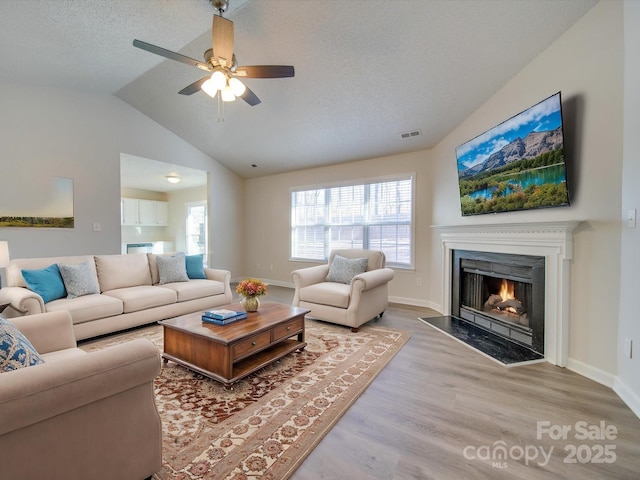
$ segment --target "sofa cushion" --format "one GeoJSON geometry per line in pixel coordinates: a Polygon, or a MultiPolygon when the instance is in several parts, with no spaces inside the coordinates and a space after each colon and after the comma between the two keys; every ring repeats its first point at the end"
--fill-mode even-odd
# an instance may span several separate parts
{"type": "Polygon", "coordinates": [[[196,255],[189,255],[185,257],[186,263],[186,268],[189,279],[207,279],[204,269],[203,256],[201,253],[196,255]]]}
{"type": "Polygon", "coordinates": [[[151,285],[151,278],[147,256],[141,253],[139,254],[103,255],[95,257],[95,261],[100,288],[102,292],[128,287],[144,285],[151,285]]]}
{"type": "Polygon", "coordinates": [[[73,325],[77,324],[121,314],[123,313],[123,301],[106,295],[95,294],[91,294],[71,299],[65,298],[56,300],[51,302],[46,305],[47,312],[55,311],[66,310],[71,314],[73,325]]]}
{"type": "Polygon", "coordinates": [[[178,255],[176,256],[161,256],[157,257],[157,261],[159,274],[159,284],[163,284],[177,282],[185,282],[189,281],[186,268],[186,260],[184,255],[178,255]]]}
{"type": "Polygon", "coordinates": [[[331,263],[328,274],[326,278],[326,282],[335,282],[339,283],[350,284],[353,277],[366,271],[368,263],[368,258],[346,258],[339,255],[335,255],[331,263]]]}
{"type": "Polygon", "coordinates": [[[113,297],[122,300],[124,313],[128,313],[147,309],[175,303],[177,302],[177,293],[172,289],[156,286],[145,285],[111,290],[102,293],[103,295],[113,297]]]}
{"type": "Polygon", "coordinates": [[[319,304],[327,305],[340,308],[347,308],[349,304],[351,288],[351,286],[343,283],[328,282],[324,282],[301,288],[299,293],[300,301],[319,304]]]}
{"type": "Polygon", "coordinates": [[[59,268],[57,264],[53,264],[45,268],[34,270],[22,269],[22,275],[28,289],[40,295],[45,303],[61,298],[66,296],[66,292],[59,268]]]}
{"type": "Polygon", "coordinates": [[[224,294],[225,290],[225,286],[223,282],[212,280],[193,279],[186,282],[176,282],[162,285],[162,288],[173,289],[177,294],[177,301],[182,302],[209,296],[224,294]]]}
{"type": "Polygon", "coordinates": [[[6,372],[33,365],[44,363],[44,361],[26,337],[11,323],[0,314],[0,372],[6,372]]]}
{"type": "Polygon", "coordinates": [[[100,291],[96,275],[91,263],[87,261],[79,264],[74,264],[68,265],[62,264],[58,264],[67,294],[67,298],[74,298],[90,294],[98,294],[100,291]]]}

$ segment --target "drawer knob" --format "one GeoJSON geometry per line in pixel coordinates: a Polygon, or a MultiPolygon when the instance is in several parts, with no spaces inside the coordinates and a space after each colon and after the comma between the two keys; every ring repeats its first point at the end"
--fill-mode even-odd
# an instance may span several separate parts
{"type": "Polygon", "coordinates": [[[252,346],[255,346],[256,344],[256,343],[254,340],[252,343],[252,346]]]}
{"type": "Polygon", "coordinates": [[[287,326],[287,330],[290,330],[291,327],[289,326],[287,326]]]}

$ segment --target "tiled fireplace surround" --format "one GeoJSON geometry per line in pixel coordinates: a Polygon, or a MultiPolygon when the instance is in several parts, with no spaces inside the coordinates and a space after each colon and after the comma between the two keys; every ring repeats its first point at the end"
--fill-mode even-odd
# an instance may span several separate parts
{"type": "Polygon", "coordinates": [[[443,285],[443,293],[442,306],[444,315],[451,315],[452,271],[452,252],[457,249],[475,251],[540,256],[545,258],[545,359],[552,364],[563,367],[567,365],[569,339],[570,281],[573,240],[573,231],[580,222],[547,222],[500,224],[434,226],[440,233],[443,263],[442,273],[443,285]]]}

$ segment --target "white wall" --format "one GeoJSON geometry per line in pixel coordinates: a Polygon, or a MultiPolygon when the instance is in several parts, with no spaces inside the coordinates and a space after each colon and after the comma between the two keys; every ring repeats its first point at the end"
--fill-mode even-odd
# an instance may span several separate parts
{"type": "Polygon", "coordinates": [[[93,94],[42,87],[37,88],[3,83],[0,87],[0,161],[3,182],[11,180],[11,173],[47,177],[60,176],[74,179],[74,229],[0,228],[0,239],[9,240],[10,252],[13,258],[79,254],[120,253],[120,154],[125,153],[183,165],[209,172],[210,177],[209,202],[212,219],[225,224],[225,236],[212,242],[213,265],[238,271],[241,259],[236,246],[242,235],[240,219],[243,209],[243,180],[223,166],[114,96],[93,94]],[[100,222],[101,232],[92,232],[92,222],[100,222]]]}
{"type": "MultiPolygon", "coordinates": [[[[638,310],[638,294],[640,290],[640,221],[636,221],[636,228],[629,228],[623,223],[622,231],[621,252],[622,260],[621,269],[620,307],[618,345],[618,381],[614,388],[620,395],[634,410],[640,417],[640,326],[638,310]],[[625,339],[631,339],[633,342],[632,359],[625,355],[622,346],[625,339]]],[[[640,2],[627,0],[624,5],[625,66],[624,75],[624,122],[622,200],[622,218],[626,218],[628,210],[633,209],[640,212],[640,191],[638,187],[640,176],[640,11],[640,2]]]]}

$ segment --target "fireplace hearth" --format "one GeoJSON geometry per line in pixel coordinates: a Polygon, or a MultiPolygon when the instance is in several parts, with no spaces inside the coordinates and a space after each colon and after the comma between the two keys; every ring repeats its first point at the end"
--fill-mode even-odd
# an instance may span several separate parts
{"type": "Polygon", "coordinates": [[[544,278],[545,258],[539,256],[521,255],[461,250],[454,250],[452,262],[451,311],[452,315],[543,355],[545,334],[544,303],[545,289],[544,278]]]}

